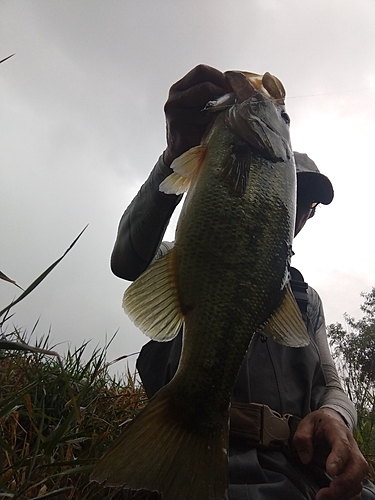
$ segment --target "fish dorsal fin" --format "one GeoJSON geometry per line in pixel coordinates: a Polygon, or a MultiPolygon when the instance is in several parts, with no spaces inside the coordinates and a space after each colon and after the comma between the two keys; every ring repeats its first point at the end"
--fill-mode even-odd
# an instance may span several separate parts
{"type": "Polygon", "coordinates": [[[135,281],[129,286],[125,292],[123,302],[123,308],[135,325],[146,335],[154,340],[161,342],[172,340],[178,334],[183,322],[183,318],[178,299],[173,268],[174,252],[176,251],[172,248],[168,253],[156,261],[135,281]]]}
{"type": "Polygon", "coordinates": [[[306,326],[304,322],[300,311],[291,289],[290,284],[288,284],[286,288],[286,292],[282,302],[265,325],[262,333],[266,336],[271,338],[281,344],[291,347],[302,347],[308,345],[310,341],[306,326]]]}
{"type": "Polygon", "coordinates": [[[171,165],[171,168],[174,172],[165,179],[159,186],[159,190],[167,194],[182,194],[189,190],[192,181],[196,176],[200,169],[205,157],[206,151],[206,146],[200,145],[190,149],[174,160],[171,165]]]}

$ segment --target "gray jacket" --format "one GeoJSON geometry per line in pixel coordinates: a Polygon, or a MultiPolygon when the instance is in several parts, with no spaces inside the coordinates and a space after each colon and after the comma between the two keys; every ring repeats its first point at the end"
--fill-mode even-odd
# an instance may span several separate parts
{"type": "MultiPolygon", "coordinates": [[[[263,403],[282,414],[288,413],[301,417],[322,406],[333,408],[343,416],[349,427],[353,430],[356,424],[356,412],[353,405],[343,391],[328,346],[322,303],[316,291],[304,284],[302,276],[299,276],[300,285],[307,290],[306,310],[305,319],[311,340],[310,344],[303,348],[296,349],[283,346],[258,334],[254,336],[239,373],[233,394],[233,401],[263,403]]],[[[168,244],[161,245],[162,239],[170,218],[181,197],[161,193],[158,188],[160,183],[171,171],[160,158],[149,177],[125,212],[120,223],[119,238],[121,237],[122,249],[126,248],[126,258],[122,266],[124,279],[134,280],[146,269],[154,257],[168,249],[168,244]]],[[[172,378],[177,368],[182,342],[181,331],[179,336],[171,342],[165,343],[150,342],[143,347],[137,363],[138,369],[148,395],[151,396],[172,378]]],[[[114,254],[117,250],[115,245],[114,254]]]]}

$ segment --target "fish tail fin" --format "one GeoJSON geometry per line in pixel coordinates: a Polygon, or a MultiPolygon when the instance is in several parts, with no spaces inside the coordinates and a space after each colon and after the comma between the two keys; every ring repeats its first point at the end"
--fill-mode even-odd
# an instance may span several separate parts
{"type": "Polygon", "coordinates": [[[155,395],[148,404],[126,427],[122,434],[106,453],[96,466],[90,479],[100,483],[105,482],[105,486],[120,486],[132,490],[144,489],[161,493],[163,500],[227,500],[228,468],[227,454],[228,440],[228,419],[212,427],[201,429],[178,417],[171,405],[169,384],[155,395]]]}

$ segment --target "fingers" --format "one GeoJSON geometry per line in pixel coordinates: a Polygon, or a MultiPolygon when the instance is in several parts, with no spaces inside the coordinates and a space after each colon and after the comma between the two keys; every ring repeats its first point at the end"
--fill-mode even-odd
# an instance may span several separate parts
{"type": "Polygon", "coordinates": [[[357,444],[351,436],[347,441],[343,440],[343,445],[338,446],[334,445],[332,451],[328,457],[327,462],[327,472],[333,479],[329,488],[321,492],[317,499],[338,500],[352,499],[359,495],[362,489],[362,482],[368,471],[368,464],[359,450],[357,444]]]}
{"type": "Polygon", "coordinates": [[[228,92],[232,91],[230,86],[224,74],[218,70],[201,64],[192,70],[180,80],[173,85],[170,90],[168,99],[165,105],[165,110],[167,117],[169,112],[175,109],[191,109],[199,112],[204,108],[208,101],[218,98],[228,92]]]}
{"type": "Polygon", "coordinates": [[[293,439],[293,443],[301,461],[304,465],[310,463],[313,457],[313,451],[314,425],[314,421],[311,417],[312,414],[309,414],[301,421],[296,431],[293,439]]]}
{"type": "Polygon", "coordinates": [[[209,101],[215,99],[232,90],[224,74],[215,68],[203,65],[199,65],[177,82],[170,88],[168,100],[165,106],[166,114],[170,109],[177,108],[197,108],[200,112],[209,101]]]}
{"type": "Polygon", "coordinates": [[[351,443],[346,433],[345,429],[335,429],[335,434],[327,432],[327,439],[329,439],[332,444],[332,448],[331,452],[328,457],[326,463],[326,469],[328,474],[333,477],[341,472],[344,466],[347,462],[352,452],[351,447],[352,449],[351,443]]]}
{"type": "Polygon", "coordinates": [[[185,95],[177,94],[169,98],[164,107],[165,114],[168,122],[175,119],[180,121],[185,124],[198,125],[202,125],[210,121],[211,117],[208,113],[202,111],[207,102],[211,100],[212,96],[209,89],[199,89],[193,88],[183,94],[185,95]]]}
{"type": "Polygon", "coordinates": [[[324,407],[323,412],[328,417],[321,420],[321,432],[327,442],[331,446],[331,451],[326,460],[326,468],[327,472],[330,476],[343,475],[349,472],[349,476],[355,478],[360,478],[361,482],[368,470],[368,465],[360,451],[357,444],[348,428],[335,411],[324,407]]]}
{"type": "Polygon", "coordinates": [[[166,118],[167,132],[167,147],[164,153],[164,160],[167,165],[170,165],[174,159],[189,149],[199,144],[207,127],[214,118],[213,116],[206,112],[202,111],[208,102],[223,95],[232,90],[223,73],[216,69],[205,65],[200,65],[192,70],[180,80],[173,85],[170,90],[168,99],[164,108],[166,118]]]}
{"type": "Polygon", "coordinates": [[[352,500],[361,498],[362,482],[355,482],[348,477],[344,478],[343,476],[338,476],[333,479],[328,488],[323,488],[318,492],[316,496],[316,500],[352,500]]]}
{"type": "Polygon", "coordinates": [[[216,69],[206,65],[198,65],[172,86],[170,90],[171,95],[172,93],[184,91],[199,84],[203,82],[208,82],[212,83],[215,87],[222,88],[229,93],[230,87],[225,77],[224,73],[216,69]]]}
{"type": "Polygon", "coordinates": [[[293,441],[301,461],[306,464],[317,460],[317,451],[328,446],[329,451],[324,452],[326,458],[325,465],[328,474],[333,478],[329,488],[324,488],[319,491],[316,497],[317,500],[352,500],[359,496],[362,489],[362,482],[368,471],[368,465],[360,451],[352,435],[339,414],[330,408],[322,408],[309,414],[300,422],[293,441]]]}

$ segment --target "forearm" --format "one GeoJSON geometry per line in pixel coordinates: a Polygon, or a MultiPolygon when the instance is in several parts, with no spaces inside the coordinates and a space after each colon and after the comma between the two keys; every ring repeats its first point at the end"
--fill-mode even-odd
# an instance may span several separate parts
{"type": "Polygon", "coordinates": [[[338,412],[344,419],[351,430],[353,432],[357,422],[357,416],[355,408],[353,404],[343,390],[338,373],[330,352],[326,332],[326,326],[323,318],[322,324],[319,327],[316,333],[316,340],[321,359],[323,371],[326,383],[326,391],[321,403],[321,407],[331,408],[338,412]]]}
{"type": "Polygon", "coordinates": [[[322,303],[319,296],[315,290],[309,287],[308,292],[309,297],[308,312],[309,317],[315,332],[315,340],[319,353],[325,380],[326,391],[320,402],[320,407],[324,407],[331,408],[341,415],[351,430],[352,432],[356,426],[357,416],[354,406],[345,393],[342,388],[339,376],[330,351],[327,338],[325,321],[322,303]]]}
{"type": "MultiPolygon", "coordinates": [[[[345,420],[352,432],[353,432],[357,422],[357,413],[353,404],[344,392],[341,385],[335,366],[329,362],[324,362],[322,358],[324,375],[326,380],[327,387],[326,392],[321,402],[321,407],[331,408],[339,413],[345,420]]],[[[330,356],[328,345],[327,346],[327,354],[330,356]]]]}
{"type": "Polygon", "coordinates": [[[172,172],[170,168],[166,166],[160,157],[150,175],[124,213],[120,221],[117,236],[111,258],[111,268],[114,274],[123,279],[134,280],[148,267],[158,249],[171,216],[175,208],[181,199],[181,196],[169,195],[159,192],[159,184],[172,172]]]}
{"type": "Polygon", "coordinates": [[[328,388],[326,393],[322,401],[322,404],[320,408],[325,409],[323,408],[332,409],[338,413],[339,413],[352,433],[353,433],[357,425],[357,413],[353,404],[349,399],[342,389],[341,390],[328,388]]]}

